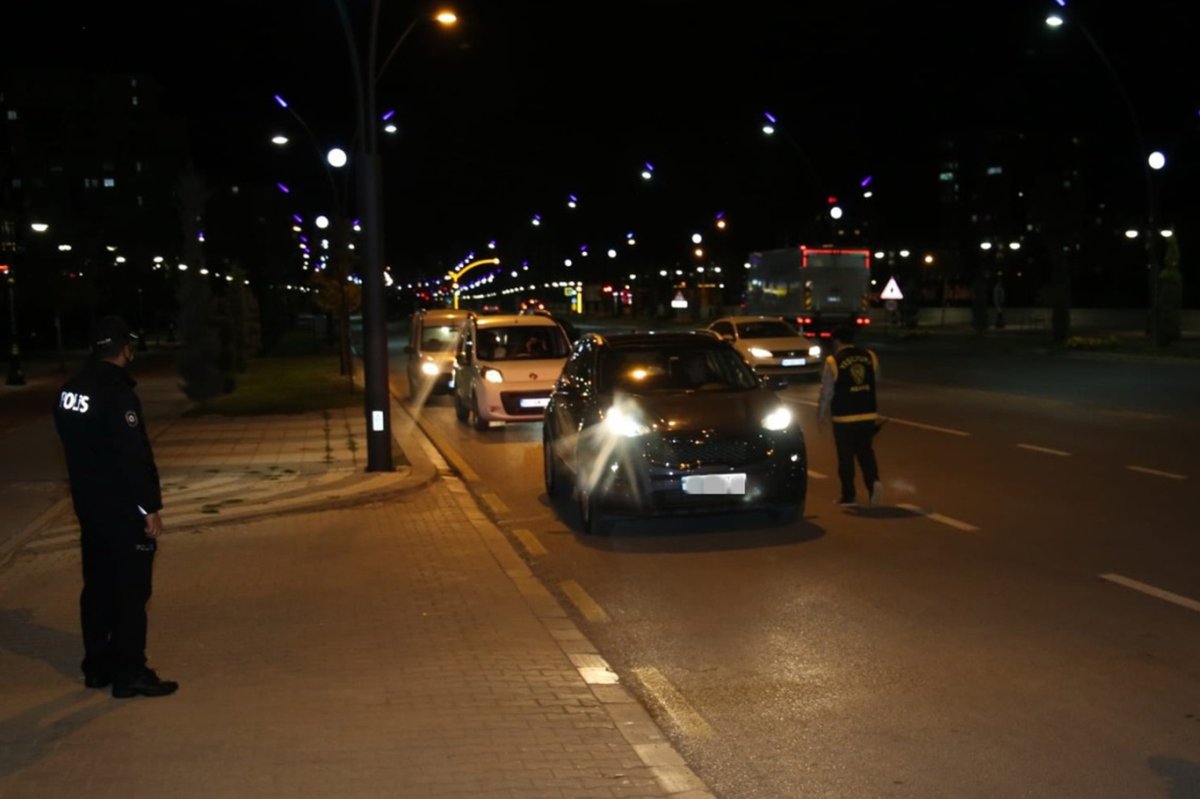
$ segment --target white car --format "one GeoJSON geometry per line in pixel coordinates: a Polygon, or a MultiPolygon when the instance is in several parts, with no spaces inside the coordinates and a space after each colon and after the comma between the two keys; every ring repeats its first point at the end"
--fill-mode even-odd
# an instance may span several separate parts
{"type": "Polygon", "coordinates": [[[806,337],[802,332],[784,318],[777,316],[731,316],[714,320],[707,329],[733,344],[759,374],[785,378],[819,374],[823,361],[823,350],[819,343],[806,337]]]}
{"type": "Polygon", "coordinates": [[[452,379],[452,391],[458,420],[469,423],[478,430],[486,430],[494,423],[542,421],[551,393],[570,352],[570,343],[562,327],[553,319],[539,315],[513,315],[470,316],[462,328],[455,349],[452,379]]]}

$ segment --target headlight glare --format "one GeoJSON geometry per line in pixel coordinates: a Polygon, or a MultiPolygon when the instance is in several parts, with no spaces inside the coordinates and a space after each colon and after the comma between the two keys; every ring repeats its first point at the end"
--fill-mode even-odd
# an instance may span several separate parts
{"type": "Polygon", "coordinates": [[[610,432],[623,437],[635,437],[649,433],[649,428],[632,415],[614,406],[607,413],[604,420],[604,425],[610,432]]]}
{"type": "Polygon", "coordinates": [[[787,429],[790,425],[792,421],[792,412],[786,407],[780,406],[767,415],[762,422],[764,429],[772,431],[778,431],[787,429]]]}
{"type": "Polygon", "coordinates": [[[430,361],[426,361],[421,366],[421,372],[428,376],[435,376],[439,374],[440,370],[437,363],[430,361]]]}
{"type": "Polygon", "coordinates": [[[748,351],[753,357],[763,359],[769,358],[773,357],[771,351],[760,347],[750,347],[748,351]]]}
{"type": "Polygon", "coordinates": [[[821,346],[817,345],[813,345],[808,349],[808,353],[809,357],[814,358],[820,358],[822,354],[821,346]]]}
{"type": "Polygon", "coordinates": [[[503,378],[502,373],[498,370],[493,368],[489,368],[484,370],[483,376],[486,381],[492,383],[503,383],[503,378]]]}

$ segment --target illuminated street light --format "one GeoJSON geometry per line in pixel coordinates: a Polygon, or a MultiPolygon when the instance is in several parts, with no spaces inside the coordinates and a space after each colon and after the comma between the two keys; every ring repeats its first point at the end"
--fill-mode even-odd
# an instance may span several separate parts
{"type": "MultiPolygon", "coordinates": [[[[392,59],[419,22],[424,19],[423,15],[415,16],[380,64],[377,59],[378,28],[381,0],[371,0],[366,58],[360,54],[359,41],[346,0],[335,0],[350,59],[355,93],[359,156],[356,160],[356,175],[365,230],[365,250],[362,260],[363,267],[362,306],[364,354],[364,409],[367,425],[367,471],[393,471],[389,386],[384,273],[384,229],[382,207],[382,171],[378,147],[376,104],[379,81],[392,59]]],[[[433,18],[442,26],[454,25],[458,19],[452,11],[442,10],[433,18]]]]}
{"type": "Polygon", "coordinates": [[[649,162],[645,162],[643,169],[641,173],[641,177],[645,180],[649,180],[653,177],[654,171],[654,166],[649,162]]]}
{"type": "Polygon", "coordinates": [[[348,159],[346,152],[342,149],[336,147],[329,150],[326,156],[327,163],[335,168],[341,168],[347,163],[348,159]]]}
{"type": "Polygon", "coordinates": [[[1149,167],[1153,170],[1158,171],[1164,168],[1166,164],[1166,157],[1161,151],[1153,151],[1148,157],[1147,162],[1149,167]]]}
{"type": "MultiPolygon", "coordinates": [[[[1139,159],[1145,157],[1146,149],[1140,121],[1133,103],[1119,74],[1086,25],[1076,19],[1074,24],[1105,68],[1126,110],[1132,129],[1139,159]]],[[[1159,342],[1158,257],[1152,235],[1147,235],[1145,244],[1148,272],[1148,327],[1152,345],[1157,347],[1159,342]]],[[[1160,153],[1154,153],[1149,156],[1143,168],[1145,186],[1147,231],[1155,230],[1156,203],[1151,172],[1165,165],[1165,157],[1160,153]]],[[[1046,18],[1046,23],[1052,30],[1062,27],[1066,20],[1061,14],[1053,13],[1046,18]]],[[[1060,8],[1066,6],[1066,0],[1055,0],[1060,8]]]]}

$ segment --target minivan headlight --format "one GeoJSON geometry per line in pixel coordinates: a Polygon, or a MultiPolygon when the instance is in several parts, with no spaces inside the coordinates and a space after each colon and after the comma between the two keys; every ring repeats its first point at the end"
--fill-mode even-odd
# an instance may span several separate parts
{"type": "Polygon", "coordinates": [[[786,407],[780,406],[767,415],[762,421],[763,426],[766,430],[773,431],[779,431],[787,429],[790,425],[792,421],[792,412],[786,407]]]}
{"type": "Polygon", "coordinates": [[[483,375],[484,380],[491,383],[503,383],[503,378],[502,374],[499,370],[492,368],[488,368],[484,370],[483,375]]]}
{"type": "Polygon", "coordinates": [[[771,351],[760,347],[749,347],[748,352],[755,358],[765,359],[773,357],[771,351]]]}
{"type": "Polygon", "coordinates": [[[439,374],[440,368],[438,364],[432,361],[426,361],[421,366],[422,373],[428,376],[435,376],[439,374]]]}

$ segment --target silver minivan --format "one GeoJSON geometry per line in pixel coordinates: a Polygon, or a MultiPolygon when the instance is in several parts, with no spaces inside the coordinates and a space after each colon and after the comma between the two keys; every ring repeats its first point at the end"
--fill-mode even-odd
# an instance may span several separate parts
{"type": "Polygon", "coordinates": [[[409,343],[404,349],[408,356],[407,371],[410,399],[422,403],[433,393],[445,394],[449,391],[454,359],[454,348],[462,327],[470,315],[470,311],[445,308],[418,310],[411,319],[409,343]]]}

